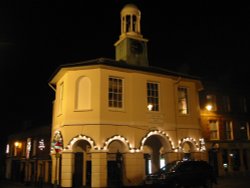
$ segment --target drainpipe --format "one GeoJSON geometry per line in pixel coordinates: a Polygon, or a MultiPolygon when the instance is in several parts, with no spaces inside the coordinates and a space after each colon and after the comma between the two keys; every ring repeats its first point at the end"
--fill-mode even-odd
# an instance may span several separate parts
{"type": "Polygon", "coordinates": [[[48,84],[56,93],[56,89],[52,84],[48,83],[48,84]]]}

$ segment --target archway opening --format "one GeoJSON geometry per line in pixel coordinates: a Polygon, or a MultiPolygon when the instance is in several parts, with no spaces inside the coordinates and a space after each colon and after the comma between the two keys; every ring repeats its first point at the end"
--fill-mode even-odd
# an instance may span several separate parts
{"type": "Polygon", "coordinates": [[[124,143],[119,140],[114,140],[109,144],[108,149],[108,186],[111,187],[118,187],[122,186],[123,182],[124,172],[124,168],[123,155],[126,151],[126,147],[125,147],[124,143]]]}
{"type": "Polygon", "coordinates": [[[171,147],[170,146],[162,136],[158,135],[152,135],[145,141],[143,149],[145,162],[145,173],[148,174],[153,173],[157,171],[167,163],[167,151],[170,150],[171,147]]]}
{"type": "Polygon", "coordinates": [[[73,187],[91,186],[91,156],[90,152],[91,146],[88,141],[83,140],[79,140],[73,145],[72,150],[74,154],[74,159],[73,178],[72,176],[73,183],[73,187]]]}
{"type": "Polygon", "coordinates": [[[191,160],[192,158],[191,152],[192,150],[192,146],[190,142],[184,142],[182,146],[183,155],[182,158],[184,160],[191,160]]]}

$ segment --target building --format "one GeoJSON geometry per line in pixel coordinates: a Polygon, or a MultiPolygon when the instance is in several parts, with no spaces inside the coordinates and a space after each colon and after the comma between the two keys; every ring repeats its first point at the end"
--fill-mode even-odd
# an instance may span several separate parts
{"type": "Polygon", "coordinates": [[[50,145],[51,125],[48,126],[41,126],[34,128],[30,128],[11,135],[8,138],[6,150],[5,178],[10,180],[24,183],[28,185],[36,185],[39,183],[51,183],[51,168],[50,149],[50,145]]]}
{"type": "Polygon", "coordinates": [[[237,87],[230,85],[230,87],[226,84],[215,83],[210,81],[211,82],[204,82],[204,89],[200,93],[201,122],[203,133],[206,143],[210,163],[217,169],[217,174],[221,176],[228,175],[249,173],[250,149],[250,115],[249,111],[250,107],[249,91],[245,88],[237,87]]]}
{"type": "Polygon", "coordinates": [[[174,160],[191,158],[198,159],[206,159],[205,144],[201,133],[199,103],[199,92],[203,87],[198,78],[159,68],[149,66],[147,55],[147,40],[142,36],[140,26],[141,12],[135,5],[128,4],[121,11],[121,35],[115,44],[116,60],[102,58],[62,65],[55,71],[48,84],[55,90],[55,98],[53,102],[52,143],[51,153],[52,161],[52,183],[58,184],[62,187],[76,187],[81,186],[102,187],[122,185],[131,186],[141,184],[146,174],[157,170],[164,164],[174,160]]]}

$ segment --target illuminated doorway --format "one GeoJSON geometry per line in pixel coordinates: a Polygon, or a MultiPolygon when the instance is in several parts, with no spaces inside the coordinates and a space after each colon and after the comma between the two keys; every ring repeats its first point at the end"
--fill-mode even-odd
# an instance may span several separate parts
{"type": "Polygon", "coordinates": [[[153,173],[157,171],[164,166],[167,162],[167,154],[171,147],[170,146],[162,136],[158,135],[153,135],[149,137],[148,137],[144,144],[143,148],[145,164],[145,173],[148,174],[153,173]]]}

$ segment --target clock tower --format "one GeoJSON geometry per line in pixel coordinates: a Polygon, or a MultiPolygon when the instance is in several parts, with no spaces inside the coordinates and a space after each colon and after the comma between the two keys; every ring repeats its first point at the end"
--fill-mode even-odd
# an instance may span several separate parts
{"type": "Polygon", "coordinates": [[[116,49],[116,59],[117,61],[121,60],[126,61],[126,63],[138,66],[148,66],[147,48],[147,44],[148,40],[143,38],[141,31],[140,23],[141,17],[141,13],[139,9],[134,5],[132,4],[127,4],[121,11],[121,34],[118,41],[114,44],[116,49]]]}

